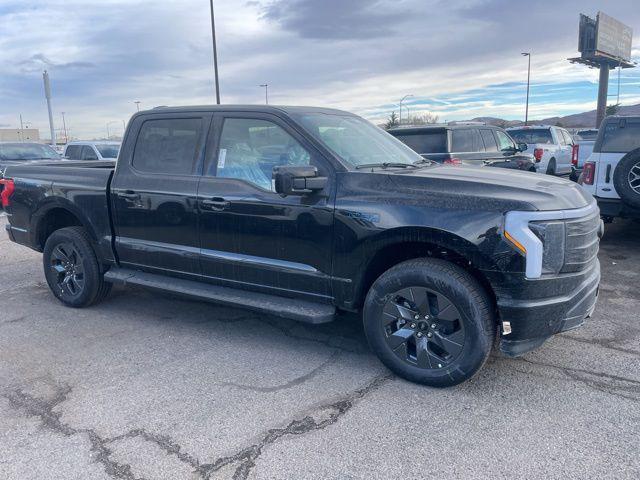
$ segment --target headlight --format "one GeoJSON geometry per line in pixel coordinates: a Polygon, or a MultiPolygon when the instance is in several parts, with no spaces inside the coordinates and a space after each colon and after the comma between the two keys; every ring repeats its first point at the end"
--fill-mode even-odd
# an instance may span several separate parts
{"type": "Polygon", "coordinates": [[[529,227],[533,232],[542,242],[543,246],[542,269],[542,274],[558,274],[561,270],[564,264],[565,258],[565,244],[566,238],[564,221],[552,221],[550,222],[530,222],[529,227]]]}
{"type": "Polygon", "coordinates": [[[540,278],[542,274],[557,274],[561,272],[565,263],[565,253],[567,248],[567,231],[566,221],[575,219],[588,218],[599,215],[597,204],[594,200],[589,206],[581,208],[564,210],[544,211],[511,211],[506,214],[505,219],[504,236],[510,244],[526,258],[526,277],[530,279],[540,278]]]}

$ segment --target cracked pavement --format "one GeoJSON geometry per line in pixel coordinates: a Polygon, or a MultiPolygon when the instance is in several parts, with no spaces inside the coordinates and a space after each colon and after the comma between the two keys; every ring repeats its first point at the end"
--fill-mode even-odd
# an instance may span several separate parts
{"type": "Polygon", "coordinates": [[[10,243],[3,232],[0,237],[1,293],[4,305],[0,321],[0,479],[185,479],[428,478],[639,478],[640,470],[640,225],[623,221],[608,226],[600,254],[603,271],[600,299],[594,317],[579,329],[555,337],[538,350],[516,360],[494,355],[475,379],[453,389],[437,390],[410,384],[389,374],[368,351],[358,319],[348,315],[329,325],[313,326],[137,289],[115,290],[106,302],[88,309],[76,310],[63,307],[50,295],[42,274],[40,254],[10,243]]]}

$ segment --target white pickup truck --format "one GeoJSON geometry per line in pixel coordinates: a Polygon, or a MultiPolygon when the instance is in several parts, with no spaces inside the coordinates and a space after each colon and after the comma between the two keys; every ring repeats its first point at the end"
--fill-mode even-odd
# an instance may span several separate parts
{"type": "Polygon", "coordinates": [[[578,182],[596,198],[603,218],[607,221],[611,221],[614,217],[633,218],[640,218],[640,116],[611,116],[604,119],[599,132],[591,155],[585,163],[578,182]]]}
{"type": "Polygon", "coordinates": [[[574,142],[572,137],[567,130],[559,127],[546,125],[512,127],[507,130],[511,137],[519,144],[527,144],[527,152],[532,153],[535,159],[535,168],[538,173],[545,173],[551,175],[558,175],[571,174],[572,170],[572,161],[574,153],[574,142]]]}
{"type": "Polygon", "coordinates": [[[598,129],[583,129],[577,131],[574,135],[574,147],[572,161],[573,166],[570,180],[577,181],[582,171],[584,164],[588,159],[590,157],[594,147],[598,132],[598,129]]]}

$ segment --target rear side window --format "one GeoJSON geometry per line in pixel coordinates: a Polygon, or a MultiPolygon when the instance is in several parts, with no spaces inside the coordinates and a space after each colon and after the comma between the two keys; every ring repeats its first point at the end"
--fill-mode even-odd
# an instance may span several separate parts
{"type": "Polygon", "coordinates": [[[553,138],[550,129],[523,129],[509,130],[508,133],[517,143],[536,144],[553,144],[553,138]]]}
{"type": "Polygon", "coordinates": [[[635,149],[640,148],[640,119],[624,120],[613,122],[608,122],[604,127],[604,132],[600,151],[604,153],[626,153],[635,149]]]}
{"type": "Polygon", "coordinates": [[[69,159],[78,160],[81,158],[80,154],[82,147],[81,145],[72,145],[68,146],[65,153],[65,157],[69,159]]]}
{"type": "Polygon", "coordinates": [[[144,122],[139,132],[135,147],[132,164],[135,169],[142,172],[168,174],[182,174],[187,175],[192,173],[196,158],[196,153],[202,132],[202,120],[198,118],[166,119],[148,120],[144,122]]]}
{"type": "Polygon", "coordinates": [[[479,133],[477,129],[452,129],[452,152],[459,153],[484,151],[484,147],[479,133]]]}
{"type": "Polygon", "coordinates": [[[82,148],[81,159],[84,160],[98,160],[98,157],[94,150],[92,146],[83,146],[82,148]]]}
{"type": "Polygon", "coordinates": [[[485,148],[486,152],[497,152],[499,149],[495,138],[492,131],[488,129],[481,129],[480,132],[485,148]]]}
{"type": "Polygon", "coordinates": [[[411,133],[409,132],[393,133],[393,135],[416,152],[422,154],[447,153],[447,139],[446,130],[440,130],[428,131],[411,133]]]}

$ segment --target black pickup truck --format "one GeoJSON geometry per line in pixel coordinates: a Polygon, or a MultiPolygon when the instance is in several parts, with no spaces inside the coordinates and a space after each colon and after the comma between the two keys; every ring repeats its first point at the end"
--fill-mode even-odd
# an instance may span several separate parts
{"type": "Polygon", "coordinates": [[[361,312],[368,343],[384,364],[403,378],[435,386],[449,386],[466,380],[482,367],[498,337],[501,351],[514,357],[537,347],[552,335],[581,325],[595,307],[600,276],[597,254],[602,227],[596,202],[579,186],[565,180],[506,170],[440,165],[426,160],[387,133],[355,115],[336,110],[300,107],[244,106],[160,108],[133,115],[117,161],[79,164],[8,166],[3,176],[0,196],[9,220],[7,230],[11,240],[43,252],[44,272],[52,293],[66,305],[84,308],[105,298],[112,284],[139,285],[312,323],[332,322],[339,311],[361,312]]]}

